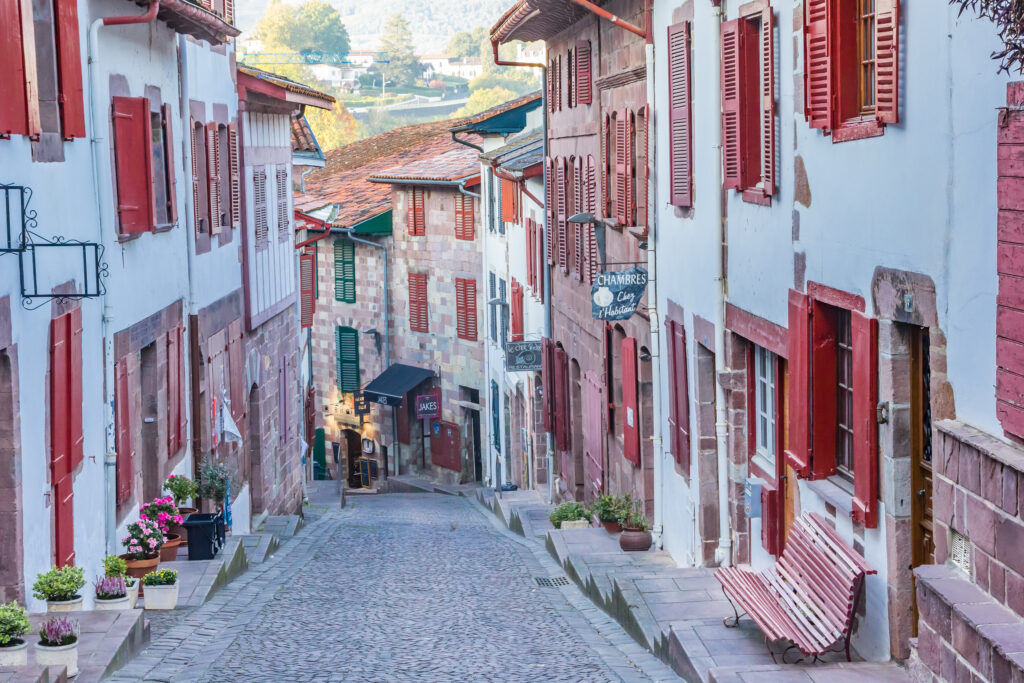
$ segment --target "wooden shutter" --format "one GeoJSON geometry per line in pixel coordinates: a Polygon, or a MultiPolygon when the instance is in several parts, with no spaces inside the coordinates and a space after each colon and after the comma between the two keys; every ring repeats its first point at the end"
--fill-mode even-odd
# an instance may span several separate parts
{"type": "Polygon", "coordinates": [[[71,474],[75,466],[81,459],[81,427],[82,417],[81,394],[81,325],[80,308],[50,320],[50,458],[51,480],[55,482],[59,479],[71,474]],[[77,341],[78,347],[77,352],[73,348],[77,341]],[[76,449],[78,454],[76,463],[75,454],[76,449]]]}
{"type": "Polygon", "coordinates": [[[474,202],[473,198],[458,192],[455,196],[455,235],[456,239],[466,240],[471,241],[475,239],[474,212],[474,202]]]}
{"type": "Polygon", "coordinates": [[[511,342],[523,341],[524,335],[524,308],[523,287],[517,280],[513,279],[511,283],[511,298],[510,302],[511,318],[511,342]]]}
{"type": "Polygon", "coordinates": [[[353,241],[346,239],[335,240],[334,247],[335,300],[346,303],[356,303],[355,245],[353,241]]]}
{"type": "MultiPolygon", "coordinates": [[[[505,306],[499,306],[498,308],[500,319],[500,340],[501,348],[503,349],[507,346],[508,326],[508,308],[505,306]]],[[[506,280],[503,278],[499,278],[499,298],[501,302],[508,302],[506,287],[506,280]]]]}
{"type": "Polygon", "coordinates": [[[566,158],[557,158],[557,178],[556,183],[557,205],[557,257],[563,273],[568,273],[569,269],[567,247],[567,233],[568,189],[567,185],[569,180],[567,162],[566,158]]]}
{"type": "Polygon", "coordinates": [[[240,426],[245,416],[247,404],[246,377],[244,342],[242,335],[240,322],[231,322],[228,328],[229,339],[227,348],[229,379],[229,392],[231,415],[236,424],[240,426]]]}
{"type": "Polygon", "coordinates": [[[78,0],[54,0],[55,20],[54,24],[56,43],[61,125],[63,138],[68,139],[85,137],[85,123],[80,42],[79,37],[78,0]]]}
{"type": "MultiPolygon", "coordinates": [[[[207,231],[202,224],[201,191],[200,193],[201,171],[199,157],[197,153],[203,145],[201,136],[194,119],[191,119],[190,130],[189,134],[191,143],[192,190],[194,229],[196,235],[207,231]]],[[[257,201],[259,188],[258,181],[259,172],[255,172],[254,177],[254,190],[257,201]]],[[[257,224],[257,247],[259,244],[259,232],[257,224]]],[[[257,222],[259,213],[257,208],[257,222]]]]}
{"type": "Polygon", "coordinates": [[[796,472],[798,477],[808,477],[810,473],[810,311],[808,295],[790,289],[788,318],[789,340],[788,375],[789,391],[789,447],[785,452],[786,461],[796,472]]]}
{"type": "MultiPolygon", "coordinates": [[[[583,211],[585,189],[584,184],[584,178],[583,157],[576,157],[572,163],[573,185],[571,210],[567,212],[569,218],[583,211]]],[[[582,280],[583,268],[583,249],[584,245],[583,234],[583,224],[572,223],[572,249],[573,255],[572,268],[578,280],[582,280]]]]}
{"type": "Polygon", "coordinates": [[[178,427],[181,417],[181,405],[179,397],[182,388],[179,384],[179,374],[177,366],[179,359],[179,347],[182,343],[180,327],[167,332],[166,338],[167,396],[167,441],[169,457],[173,457],[181,449],[180,435],[178,427]]]}
{"type": "Polygon", "coordinates": [[[269,243],[269,221],[267,203],[266,183],[267,175],[264,168],[255,168],[253,174],[254,225],[256,248],[260,250],[265,249],[269,243]]]}
{"type": "Polygon", "coordinates": [[[852,504],[852,518],[860,522],[867,528],[876,528],[878,524],[878,428],[876,414],[878,395],[878,321],[853,310],[851,316],[852,361],[853,369],[853,442],[854,492],[852,504]]]}
{"type": "Polygon", "coordinates": [[[234,0],[224,0],[224,18],[226,22],[233,25],[234,23],[234,0]]]}
{"type": "Polygon", "coordinates": [[[491,380],[491,398],[490,402],[491,406],[492,424],[491,428],[492,434],[492,443],[498,453],[502,452],[501,451],[500,408],[499,389],[496,381],[491,380]]]}
{"type": "Polygon", "coordinates": [[[546,81],[548,111],[552,113],[556,110],[556,97],[555,84],[557,79],[557,75],[555,69],[555,60],[553,57],[549,62],[547,73],[547,83],[546,81]]]}
{"type": "Polygon", "coordinates": [[[670,415],[669,419],[671,446],[675,459],[685,473],[690,472],[689,410],[686,343],[684,325],[671,320],[666,322],[667,343],[669,359],[670,403],[670,415]]]}
{"type": "Polygon", "coordinates": [[[875,89],[875,116],[880,123],[897,123],[899,119],[898,105],[899,89],[899,0],[875,0],[875,41],[874,52],[876,60],[875,89]]]}
{"type": "Polygon", "coordinates": [[[742,189],[742,179],[743,175],[741,145],[741,85],[740,66],[741,60],[740,35],[740,26],[744,19],[735,19],[722,23],[721,51],[722,67],[722,124],[723,166],[724,188],[729,189],[742,189]]]}
{"type": "Polygon", "coordinates": [[[612,157],[612,144],[613,128],[611,115],[606,113],[602,121],[600,161],[601,177],[601,215],[605,218],[613,218],[612,205],[611,171],[612,157]]]}
{"type": "Polygon", "coordinates": [[[690,90],[690,22],[683,22],[668,27],[670,125],[670,203],[676,206],[687,207],[692,206],[692,160],[690,90]]]}
{"type": "Polygon", "coordinates": [[[571,448],[570,433],[570,423],[568,355],[564,349],[557,346],[554,350],[554,367],[555,401],[554,417],[555,421],[555,448],[559,451],[567,451],[571,448]]]}
{"type": "Polygon", "coordinates": [[[500,178],[501,206],[501,220],[504,222],[516,222],[515,207],[515,183],[508,179],[500,178]]]}
{"type": "Polygon", "coordinates": [[[164,149],[164,160],[166,172],[167,196],[167,213],[169,222],[174,224],[177,220],[176,182],[174,161],[176,152],[173,142],[173,116],[171,104],[163,104],[162,109],[162,118],[164,149]]]}
{"type": "Polygon", "coordinates": [[[526,218],[524,222],[525,244],[527,284],[535,289],[533,253],[534,227],[532,219],[526,218]]]}
{"type": "Polygon", "coordinates": [[[628,216],[627,205],[627,184],[626,177],[628,165],[627,160],[627,146],[626,139],[629,134],[629,124],[626,110],[621,110],[616,113],[615,120],[615,216],[621,227],[627,225],[628,216]]]}
{"type": "Polygon", "coordinates": [[[554,160],[548,157],[545,162],[546,170],[546,197],[545,204],[547,218],[546,229],[546,236],[547,252],[546,259],[549,266],[557,265],[557,248],[555,222],[557,203],[555,188],[557,180],[554,160]]]}
{"type": "Polygon", "coordinates": [[[542,341],[542,378],[543,430],[548,433],[553,433],[554,429],[553,409],[554,403],[554,349],[552,339],[545,337],[542,341]]]}
{"type": "Polygon", "coordinates": [[[316,304],[316,277],[315,254],[314,252],[300,254],[299,258],[300,278],[300,325],[303,330],[312,327],[316,304]]]}
{"type": "Polygon", "coordinates": [[[424,190],[420,188],[410,188],[408,198],[409,203],[408,212],[408,235],[419,236],[425,235],[425,221],[424,190]]]}
{"type": "Polygon", "coordinates": [[[121,234],[137,234],[151,231],[155,224],[155,202],[153,196],[153,180],[152,157],[150,146],[152,137],[149,100],[145,98],[114,97],[112,102],[118,211],[121,234]]]}
{"type": "Polygon", "coordinates": [[[410,330],[418,332],[429,332],[428,306],[427,301],[428,278],[427,274],[417,273],[408,273],[409,314],[410,330]]]}
{"type": "MultiPolygon", "coordinates": [[[[679,402],[679,388],[675,380],[677,372],[677,366],[680,360],[678,356],[675,338],[675,330],[677,323],[671,320],[665,320],[668,373],[669,379],[668,389],[669,407],[668,417],[669,435],[669,446],[677,463],[679,462],[680,448],[677,431],[679,402]]],[[[685,354],[682,359],[685,361],[685,354]]]]}
{"type": "Polygon", "coordinates": [[[288,181],[288,171],[286,165],[279,165],[276,170],[276,183],[278,218],[278,231],[279,241],[283,242],[287,240],[291,233],[291,212],[288,204],[291,193],[288,181]]]}
{"type": "Polygon", "coordinates": [[[638,391],[637,344],[635,338],[627,337],[622,340],[621,351],[622,393],[622,406],[624,413],[623,417],[624,457],[635,465],[640,467],[640,437],[638,391]]]}
{"type": "Polygon", "coordinates": [[[178,391],[175,398],[179,406],[177,424],[173,427],[169,424],[168,429],[176,428],[178,432],[178,441],[181,447],[185,447],[187,440],[187,428],[188,420],[186,395],[188,391],[185,375],[185,346],[186,340],[184,327],[180,326],[177,331],[179,342],[177,346],[177,360],[176,365],[178,376],[178,391]]]}
{"type": "Polygon", "coordinates": [[[602,350],[604,377],[604,384],[606,388],[605,417],[605,423],[609,433],[615,434],[615,423],[614,414],[615,406],[612,401],[613,395],[612,383],[614,378],[614,360],[612,350],[612,327],[607,323],[604,324],[604,333],[602,337],[602,350]]]}
{"type": "Polygon", "coordinates": [[[237,123],[230,123],[228,127],[229,166],[230,180],[230,223],[233,228],[239,228],[241,224],[241,175],[237,123]]]}
{"type": "Polygon", "coordinates": [[[69,474],[56,482],[54,488],[55,503],[54,501],[54,546],[56,563],[57,567],[73,566],[75,562],[74,537],[73,488],[73,477],[69,474]]]}
{"type": "Polygon", "coordinates": [[[561,111],[562,106],[562,95],[561,72],[561,58],[556,56],[555,61],[554,90],[554,98],[555,110],[561,111]]]}
{"type": "Polygon", "coordinates": [[[469,341],[477,341],[477,335],[476,285],[476,281],[471,279],[455,278],[456,292],[457,337],[469,341]]]}
{"type": "Polygon", "coordinates": [[[360,389],[359,341],[358,332],[355,328],[339,326],[336,329],[336,351],[337,357],[336,378],[338,389],[343,392],[354,392],[360,389]]]}
{"type": "Polygon", "coordinates": [[[760,109],[762,119],[761,124],[762,135],[761,156],[761,169],[763,193],[768,196],[775,194],[775,115],[776,111],[774,77],[774,14],[770,5],[762,10],[760,35],[761,57],[760,61],[761,71],[761,95],[762,101],[760,109]]]}
{"type": "Polygon", "coordinates": [[[590,41],[576,41],[575,51],[576,69],[576,94],[575,96],[577,104],[592,104],[592,71],[591,48],[590,41]]]}
{"type": "Polygon", "coordinates": [[[208,123],[205,128],[208,198],[210,229],[210,235],[218,235],[222,229],[221,220],[220,173],[221,166],[220,159],[220,151],[217,136],[217,123],[208,123]]]}
{"type": "MultiPolygon", "coordinates": [[[[595,229],[594,225],[587,225],[582,227],[585,233],[585,259],[588,283],[593,284],[600,266],[600,256],[598,252],[595,229]]],[[[593,155],[588,155],[586,159],[585,176],[586,189],[585,194],[585,200],[586,204],[584,210],[597,216],[597,193],[595,161],[593,155]]]]}
{"type": "Polygon", "coordinates": [[[762,509],[761,520],[761,538],[762,546],[770,555],[778,555],[781,550],[781,542],[782,538],[781,531],[781,498],[779,488],[772,483],[767,481],[762,484],[761,491],[761,505],[762,509]]]}
{"type": "Polygon", "coordinates": [[[131,415],[131,397],[128,378],[128,358],[124,357],[115,364],[115,399],[117,436],[116,441],[117,452],[116,457],[116,502],[120,504],[125,502],[131,498],[133,485],[133,471],[134,445],[132,436],[131,415]]]}
{"type": "Polygon", "coordinates": [[[23,41],[24,31],[28,28],[30,45],[34,45],[34,37],[31,13],[23,18],[22,10],[26,5],[18,0],[4,0],[0,5],[0,25],[3,29],[0,33],[0,72],[5,75],[4,97],[0,97],[0,138],[16,135],[39,135],[39,118],[37,110],[32,116],[30,109],[38,105],[33,63],[26,64],[26,46],[23,41]]]}
{"type": "Polygon", "coordinates": [[[832,47],[829,33],[833,2],[837,0],[804,0],[803,6],[804,64],[804,82],[805,116],[811,128],[830,129],[834,127],[833,117],[834,113],[833,98],[832,47]]]}
{"type": "Polygon", "coordinates": [[[815,479],[826,478],[836,473],[836,439],[838,408],[836,395],[838,372],[837,337],[837,320],[834,309],[813,299],[810,302],[810,393],[811,429],[810,452],[810,478],[815,479]]]}
{"type": "Polygon", "coordinates": [[[81,308],[75,308],[67,314],[68,320],[69,351],[68,375],[70,427],[69,442],[70,464],[72,471],[83,461],[84,455],[83,415],[82,356],[82,332],[81,308]]]}

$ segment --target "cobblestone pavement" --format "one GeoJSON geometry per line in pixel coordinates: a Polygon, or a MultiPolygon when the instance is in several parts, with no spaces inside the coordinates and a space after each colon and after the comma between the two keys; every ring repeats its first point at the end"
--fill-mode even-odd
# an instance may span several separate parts
{"type": "Polygon", "coordinates": [[[255,565],[198,609],[151,616],[152,644],[110,680],[121,681],[614,681],[677,680],[672,671],[634,641],[573,586],[539,587],[534,577],[561,577],[557,563],[499,525],[496,519],[465,498],[430,494],[389,494],[351,499],[347,508],[319,515],[264,564],[255,565]]]}

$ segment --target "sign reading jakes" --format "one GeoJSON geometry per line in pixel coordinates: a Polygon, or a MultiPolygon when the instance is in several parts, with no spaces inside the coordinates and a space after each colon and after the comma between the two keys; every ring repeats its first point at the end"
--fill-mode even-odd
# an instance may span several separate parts
{"type": "Polygon", "coordinates": [[[417,419],[431,419],[440,417],[440,393],[432,393],[428,394],[417,395],[416,402],[416,411],[417,419]]]}
{"type": "Polygon", "coordinates": [[[592,288],[592,316],[599,320],[624,320],[630,318],[635,312],[644,294],[648,281],[648,272],[639,266],[624,270],[598,273],[592,288]]]}

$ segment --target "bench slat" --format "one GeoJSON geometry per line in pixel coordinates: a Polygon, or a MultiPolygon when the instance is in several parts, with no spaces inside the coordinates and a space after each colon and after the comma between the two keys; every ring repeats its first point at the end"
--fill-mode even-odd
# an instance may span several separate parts
{"type": "Polygon", "coordinates": [[[779,561],[781,565],[785,566],[806,582],[805,587],[808,592],[817,596],[824,602],[843,615],[848,611],[848,605],[850,598],[850,590],[843,590],[841,579],[834,570],[826,563],[818,561],[806,546],[797,541],[793,545],[794,552],[784,552],[779,561]]]}
{"type": "Polygon", "coordinates": [[[820,617],[813,606],[797,600],[776,572],[766,571],[764,575],[772,582],[783,602],[787,605],[792,619],[799,628],[804,640],[794,640],[805,654],[824,649],[830,643],[824,643],[830,636],[828,628],[822,625],[820,617]]]}
{"type": "Polygon", "coordinates": [[[772,641],[784,638],[795,629],[792,621],[780,604],[774,592],[763,583],[757,574],[737,568],[723,568],[715,574],[728,594],[734,596],[747,613],[772,641]]]}

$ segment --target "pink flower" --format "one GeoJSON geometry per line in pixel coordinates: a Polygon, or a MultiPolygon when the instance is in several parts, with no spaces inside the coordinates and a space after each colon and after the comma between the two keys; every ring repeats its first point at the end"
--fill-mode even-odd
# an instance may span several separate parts
{"type": "Polygon", "coordinates": [[[140,520],[143,521],[147,521],[148,519],[148,517],[144,514],[140,514],[140,520]]]}
{"type": "Polygon", "coordinates": [[[156,540],[152,538],[148,539],[148,544],[151,549],[156,545],[156,540]]]}
{"type": "Polygon", "coordinates": [[[183,522],[183,517],[179,514],[180,515],[175,515],[174,519],[175,523],[180,524],[183,522]]]}

